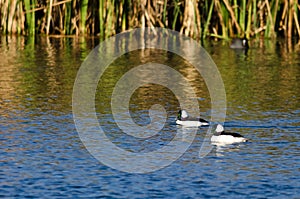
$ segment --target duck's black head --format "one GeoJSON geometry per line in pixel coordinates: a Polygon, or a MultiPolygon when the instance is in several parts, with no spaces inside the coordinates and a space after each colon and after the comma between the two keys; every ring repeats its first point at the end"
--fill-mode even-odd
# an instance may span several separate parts
{"type": "Polygon", "coordinates": [[[178,110],[177,119],[180,120],[181,120],[181,113],[182,115],[181,111],[182,113],[181,109],[179,112],[178,110]]]}

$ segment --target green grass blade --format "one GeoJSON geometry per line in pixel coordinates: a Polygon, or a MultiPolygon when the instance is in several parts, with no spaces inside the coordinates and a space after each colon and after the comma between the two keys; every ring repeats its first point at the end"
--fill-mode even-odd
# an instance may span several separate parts
{"type": "Polygon", "coordinates": [[[80,23],[79,28],[80,26],[80,32],[81,34],[85,34],[86,32],[86,21],[88,6],[88,0],[83,0],[81,1],[80,10],[80,23]]]}

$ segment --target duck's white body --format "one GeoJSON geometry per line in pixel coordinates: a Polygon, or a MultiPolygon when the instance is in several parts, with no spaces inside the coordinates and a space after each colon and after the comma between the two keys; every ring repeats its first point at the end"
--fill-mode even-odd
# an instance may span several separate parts
{"type": "Polygon", "coordinates": [[[237,133],[232,133],[226,132],[224,131],[224,127],[222,125],[218,124],[216,128],[215,133],[211,138],[211,142],[213,143],[226,144],[230,144],[243,142],[247,142],[248,140],[241,135],[237,133]]]}
{"type": "Polygon", "coordinates": [[[213,135],[211,138],[211,142],[215,143],[230,144],[243,142],[247,142],[247,139],[243,137],[235,137],[231,135],[221,135],[217,136],[213,135]]]}
{"type": "Polygon", "coordinates": [[[206,126],[210,124],[207,122],[193,121],[186,121],[178,120],[177,118],[176,123],[177,124],[185,126],[195,126],[197,127],[202,126],[206,126]]]}
{"type": "Polygon", "coordinates": [[[209,125],[209,122],[201,118],[189,118],[188,113],[184,110],[182,110],[178,112],[178,116],[176,120],[176,124],[186,126],[194,127],[205,126],[209,125]]]}

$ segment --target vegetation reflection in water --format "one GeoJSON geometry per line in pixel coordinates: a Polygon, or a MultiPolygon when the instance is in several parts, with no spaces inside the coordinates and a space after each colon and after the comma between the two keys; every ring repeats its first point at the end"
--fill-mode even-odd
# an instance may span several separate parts
{"type": "Polygon", "coordinates": [[[90,40],[88,44],[84,38],[73,39],[69,38],[62,38],[58,39],[46,37],[39,37],[36,39],[29,37],[2,37],[2,46],[1,55],[6,58],[1,62],[1,78],[0,82],[3,99],[11,101],[7,108],[16,109],[20,108],[25,110],[35,108],[40,108],[46,110],[69,111],[71,107],[71,93],[75,77],[80,64],[95,44],[90,40]],[[39,45],[34,43],[38,41],[39,45]],[[89,44],[89,50],[87,46],[89,44]]]}

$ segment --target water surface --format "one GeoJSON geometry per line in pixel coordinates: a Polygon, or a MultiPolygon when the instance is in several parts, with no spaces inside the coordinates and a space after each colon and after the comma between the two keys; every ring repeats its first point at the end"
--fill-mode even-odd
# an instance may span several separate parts
{"type": "MultiPolygon", "coordinates": [[[[225,128],[229,131],[238,132],[251,140],[247,143],[215,147],[205,158],[199,158],[199,153],[207,128],[200,128],[193,143],[183,156],[169,166],[153,173],[141,174],[124,173],[104,165],[97,160],[86,150],[79,137],[74,124],[72,113],[72,89],[77,72],[81,64],[92,49],[100,42],[96,39],[78,38],[60,38],[42,37],[30,38],[1,36],[0,41],[0,56],[2,57],[0,65],[0,141],[0,197],[39,198],[88,197],[135,198],[149,197],[166,198],[202,198],[206,197],[235,198],[272,198],[299,198],[300,177],[300,97],[299,93],[300,63],[299,49],[285,45],[284,41],[253,41],[247,53],[228,49],[228,43],[218,42],[205,42],[203,45],[218,67],[223,79],[226,90],[227,102],[227,113],[225,128]]],[[[150,123],[148,111],[151,106],[158,103],[165,107],[168,115],[167,122],[162,131],[147,141],[133,138],[124,134],[114,122],[110,107],[110,96],[114,85],[122,75],[131,68],[143,63],[154,62],[170,65],[187,77],[197,93],[202,118],[210,119],[210,96],[202,77],[184,60],[167,52],[148,49],[144,51],[134,51],[115,61],[106,72],[105,78],[100,79],[96,95],[96,109],[99,122],[113,143],[127,150],[137,152],[149,152],[161,147],[173,138],[178,128],[174,123],[179,107],[178,101],[172,92],[162,86],[149,84],[137,89],[131,98],[130,111],[133,120],[141,126],[150,123]]]]}

